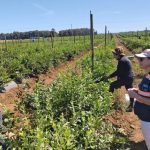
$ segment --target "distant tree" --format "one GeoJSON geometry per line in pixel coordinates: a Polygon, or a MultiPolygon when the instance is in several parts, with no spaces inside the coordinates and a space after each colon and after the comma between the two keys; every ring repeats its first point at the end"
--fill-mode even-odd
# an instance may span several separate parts
{"type": "MultiPolygon", "coordinates": [[[[72,36],[70,35],[78,36],[89,35],[90,33],[90,29],[86,28],[81,28],[77,29],[71,29],[63,30],[59,31],[59,34],[57,35],[62,36],[72,36]]],[[[97,34],[97,31],[94,33],[97,34]]]]}
{"type": "Polygon", "coordinates": [[[0,36],[0,40],[4,40],[6,35],[7,39],[7,40],[14,39],[27,39],[41,37],[45,37],[43,38],[50,37],[51,35],[55,36],[59,35],[58,34],[54,28],[50,31],[46,30],[48,31],[37,31],[39,30],[24,32],[19,32],[15,31],[12,33],[5,33],[7,34],[1,33],[0,36]]]}
{"type": "MultiPolygon", "coordinates": [[[[59,32],[58,34],[54,28],[53,28],[49,31],[50,30],[44,31],[37,31],[39,30],[25,32],[21,32],[15,31],[12,33],[5,33],[7,34],[1,33],[0,36],[0,40],[4,40],[6,35],[7,39],[7,40],[18,39],[27,39],[40,37],[44,37],[44,38],[48,37],[65,36],[78,36],[89,35],[90,33],[90,29],[86,28],[72,29],[63,30],[59,31],[59,32]]],[[[95,33],[96,34],[97,34],[96,30],[95,33]]]]}

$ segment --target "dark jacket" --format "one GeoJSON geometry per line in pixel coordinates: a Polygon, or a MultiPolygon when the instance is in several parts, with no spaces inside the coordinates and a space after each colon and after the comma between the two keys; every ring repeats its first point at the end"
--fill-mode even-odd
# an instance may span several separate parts
{"type": "Polygon", "coordinates": [[[109,76],[111,78],[116,76],[120,79],[124,81],[128,81],[130,78],[134,78],[134,74],[132,70],[132,66],[131,62],[126,56],[122,56],[118,61],[117,70],[109,76]]]}

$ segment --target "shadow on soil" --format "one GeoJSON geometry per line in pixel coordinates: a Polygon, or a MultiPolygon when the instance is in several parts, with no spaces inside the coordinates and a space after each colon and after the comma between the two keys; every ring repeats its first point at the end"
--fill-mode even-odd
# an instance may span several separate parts
{"type": "Polygon", "coordinates": [[[148,150],[146,146],[145,141],[141,141],[143,142],[134,143],[136,142],[131,142],[131,150],[148,150]]]}
{"type": "MultiPolygon", "coordinates": [[[[136,143],[138,142],[131,141],[127,141],[125,145],[119,145],[121,144],[117,145],[119,144],[115,145],[117,144],[111,145],[111,150],[148,150],[146,144],[144,140],[143,141],[136,143]]],[[[123,136],[121,137],[128,138],[124,136],[123,136]]]]}

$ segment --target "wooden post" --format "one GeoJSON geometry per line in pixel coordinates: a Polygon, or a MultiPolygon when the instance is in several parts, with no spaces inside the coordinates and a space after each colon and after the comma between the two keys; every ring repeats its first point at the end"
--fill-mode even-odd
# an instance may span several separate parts
{"type": "Polygon", "coordinates": [[[53,39],[51,35],[51,39],[52,49],[53,47],[53,39]]]}
{"type": "Polygon", "coordinates": [[[108,45],[109,43],[109,29],[108,31],[108,45]]]}
{"type": "Polygon", "coordinates": [[[134,37],[134,33],[132,31],[132,37],[134,37]]]}
{"type": "Polygon", "coordinates": [[[38,45],[40,41],[40,35],[38,30],[38,45]]]}
{"type": "Polygon", "coordinates": [[[14,41],[13,36],[11,37],[13,46],[14,46],[14,41]]]}
{"type": "Polygon", "coordinates": [[[146,26],[145,33],[145,43],[147,40],[147,28],[146,26]]]}
{"type": "Polygon", "coordinates": [[[139,38],[139,35],[137,30],[137,38],[139,38]]]}
{"type": "Polygon", "coordinates": [[[52,37],[53,41],[53,46],[54,48],[55,37],[54,33],[53,35],[53,39],[52,37]]]}
{"type": "Polygon", "coordinates": [[[20,42],[20,35],[18,35],[18,45],[20,42]]]}
{"type": "Polygon", "coordinates": [[[91,69],[93,75],[94,73],[94,46],[93,35],[94,37],[93,30],[93,15],[90,10],[90,37],[91,43],[92,57],[92,68],[91,69]]]}
{"type": "Polygon", "coordinates": [[[62,41],[63,39],[61,34],[61,36],[61,43],[62,45],[62,41]]]}
{"type": "Polygon", "coordinates": [[[76,38],[74,33],[74,44],[76,42],[76,38]]]}
{"type": "Polygon", "coordinates": [[[85,33],[84,35],[84,46],[85,44],[85,33]]]}
{"type": "MultiPolygon", "coordinates": [[[[70,41],[75,42],[73,41],[73,33],[71,28],[71,36],[70,37],[71,40],[70,41]]],[[[72,27],[71,27],[72,28],[72,27]]]]}
{"type": "Polygon", "coordinates": [[[5,35],[5,47],[7,51],[7,40],[5,35]]]}
{"type": "Polygon", "coordinates": [[[53,39],[52,35],[50,36],[51,40],[52,48],[54,47],[53,42],[54,42],[53,39]]]}
{"type": "Polygon", "coordinates": [[[107,40],[107,26],[105,26],[105,48],[106,50],[107,40]]]}

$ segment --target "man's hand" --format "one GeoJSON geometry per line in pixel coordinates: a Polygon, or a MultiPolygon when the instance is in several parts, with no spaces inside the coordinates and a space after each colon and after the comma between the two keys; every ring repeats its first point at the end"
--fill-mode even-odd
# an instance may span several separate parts
{"type": "Polygon", "coordinates": [[[136,98],[136,100],[139,95],[138,94],[138,89],[134,88],[130,88],[129,90],[128,88],[128,93],[130,98],[136,98]]]}
{"type": "Polygon", "coordinates": [[[109,78],[107,77],[103,77],[103,78],[96,80],[95,79],[95,83],[103,82],[107,82],[109,78]]]}

